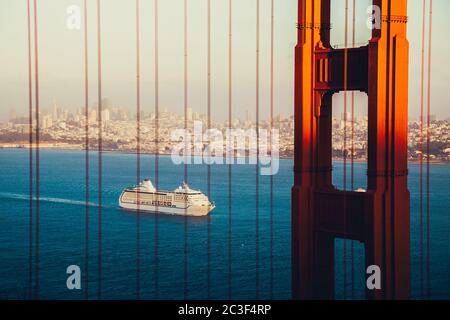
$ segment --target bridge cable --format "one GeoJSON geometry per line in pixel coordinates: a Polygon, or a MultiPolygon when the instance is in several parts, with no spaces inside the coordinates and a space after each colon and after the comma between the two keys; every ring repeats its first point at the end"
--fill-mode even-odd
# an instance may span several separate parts
{"type": "MultiPolygon", "coordinates": [[[[270,47],[270,154],[273,160],[273,129],[274,119],[273,121],[274,113],[274,14],[275,10],[274,5],[274,0],[271,0],[271,6],[270,47]]],[[[269,269],[270,274],[269,293],[269,298],[273,300],[273,181],[273,169],[271,165],[270,170],[270,197],[269,202],[270,218],[269,241],[269,250],[270,254],[269,269]]]]}
{"type": "Polygon", "coordinates": [[[39,277],[40,271],[39,266],[40,258],[39,251],[40,229],[40,155],[39,145],[40,141],[40,125],[39,116],[40,112],[39,89],[39,62],[38,31],[37,8],[37,0],[34,0],[34,33],[35,67],[35,106],[36,128],[36,135],[35,139],[36,143],[35,153],[35,165],[36,179],[35,183],[36,203],[35,217],[36,221],[35,230],[35,293],[35,299],[39,299],[39,295],[40,281],[39,277]]]}
{"type": "Polygon", "coordinates": [[[98,66],[98,120],[98,188],[98,299],[100,300],[102,296],[102,164],[102,96],[102,58],[101,35],[101,1],[97,0],[97,26],[98,66]]]}
{"type": "Polygon", "coordinates": [[[89,69],[88,58],[88,15],[87,0],[84,0],[84,44],[83,42],[84,50],[84,84],[85,102],[84,100],[85,108],[85,177],[85,254],[84,261],[85,259],[84,276],[84,287],[85,299],[88,300],[89,296],[89,226],[89,78],[88,67],[89,69]]]}
{"type": "Polygon", "coordinates": [[[27,0],[27,11],[28,53],[28,85],[29,119],[29,231],[28,229],[29,235],[28,269],[28,298],[31,299],[33,294],[32,290],[33,280],[33,257],[32,259],[33,251],[33,103],[32,72],[32,62],[31,31],[31,23],[30,0],[27,0]]]}
{"type": "Polygon", "coordinates": [[[419,201],[419,219],[420,223],[419,238],[420,251],[419,255],[420,259],[420,294],[423,299],[424,295],[424,252],[423,229],[423,164],[424,142],[424,99],[425,57],[425,13],[426,9],[425,0],[423,0],[422,9],[422,39],[421,62],[421,71],[420,94],[420,131],[419,150],[420,148],[419,163],[420,166],[419,181],[420,196],[419,201]]]}
{"type": "MultiPolygon", "coordinates": [[[[232,166],[229,162],[228,167],[228,196],[229,200],[228,207],[228,299],[231,299],[232,295],[232,166]]],[[[232,39],[232,18],[233,0],[229,0],[228,17],[228,35],[229,39],[228,46],[228,126],[231,131],[232,123],[232,100],[233,96],[232,85],[232,62],[233,64],[232,55],[233,46],[232,39]]],[[[230,150],[228,152],[227,157],[231,157],[230,150]]]]}
{"type": "MultiPolygon", "coordinates": [[[[208,124],[207,125],[209,131],[211,128],[211,0],[207,0],[207,120],[208,124]]],[[[211,297],[211,219],[208,214],[207,223],[207,299],[209,300],[211,297]]],[[[207,165],[207,173],[208,197],[211,201],[211,165],[207,165]]],[[[208,145],[210,145],[210,136],[208,139],[208,145]]],[[[208,154],[208,157],[211,157],[211,154],[208,154]]]]}
{"type": "MultiPolygon", "coordinates": [[[[354,163],[355,141],[355,93],[356,92],[352,91],[351,96],[351,190],[354,191],[354,163]]],[[[352,7],[352,47],[355,48],[356,42],[356,27],[355,29],[356,21],[356,0],[353,0],[352,7]]],[[[354,244],[354,240],[351,243],[351,299],[355,299],[354,292],[354,250],[355,252],[354,244]]]]}
{"type": "Polygon", "coordinates": [[[419,175],[419,187],[420,191],[419,204],[419,219],[420,223],[419,238],[420,251],[419,255],[420,259],[420,292],[422,299],[424,296],[424,237],[423,233],[424,229],[423,222],[423,209],[424,205],[423,200],[423,168],[424,146],[424,91],[425,47],[426,6],[426,2],[427,1],[423,0],[423,5],[422,10],[423,14],[422,19],[422,37],[421,60],[421,73],[420,96],[420,127],[419,150],[420,148],[419,163],[420,170],[419,175]]]}
{"type": "Polygon", "coordinates": [[[343,152],[343,171],[344,179],[343,184],[344,198],[343,202],[344,226],[344,238],[343,261],[343,281],[344,285],[343,290],[343,299],[345,300],[347,297],[347,231],[347,212],[346,208],[347,176],[347,104],[348,70],[348,0],[345,0],[345,29],[344,62],[344,129],[343,152]]]}
{"type": "Polygon", "coordinates": [[[260,77],[260,14],[260,0],[256,0],[256,104],[255,108],[256,114],[256,141],[257,139],[256,162],[255,182],[256,188],[255,219],[256,223],[255,230],[255,249],[256,253],[255,257],[256,287],[256,299],[259,299],[260,276],[259,263],[260,265],[259,256],[259,154],[260,150],[259,139],[259,102],[260,104],[259,95],[260,89],[259,85],[260,77]]]}
{"type": "MultiPolygon", "coordinates": [[[[187,135],[188,125],[188,61],[188,13],[187,0],[184,0],[184,125],[185,135],[187,135]]],[[[188,280],[188,245],[187,204],[187,195],[185,195],[184,224],[184,299],[187,299],[188,292],[188,288],[187,284],[188,280]]],[[[188,181],[188,166],[187,168],[188,155],[185,155],[184,170],[184,181],[187,185],[188,181]]],[[[185,152],[187,153],[189,146],[186,138],[185,141],[185,152]]],[[[184,189],[187,191],[187,188],[184,189]]]]}
{"type": "MultiPolygon", "coordinates": [[[[141,181],[141,122],[140,124],[141,116],[141,103],[140,80],[141,76],[140,69],[140,0],[136,0],[136,149],[137,153],[136,162],[136,177],[137,185],[139,185],[141,181]]],[[[140,194],[138,191],[136,196],[137,204],[136,231],[136,297],[139,301],[140,297],[140,239],[141,235],[140,233],[141,221],[140,198],[140,194]]]]}
{"type": "Polygon", "coordinates": [[[429,300],[431,297],[431,290],[430,267],[430,156],[431,128],[431,78],[432,56],[432,31],[433,13],[433,0],[430,0],[429,17],[428,61],[427,98],[427,165],[426,188],[427,192],[426,205],[426,227],[427,225],[426,234],[427,247],[426,266],[426,295],[429,300]]]}
{"type": "MultiPolygon", "coordinates": [[[[154,100],[155,106],[155,169],[155,187],[157,191],[159,188],[159,32],[158,9],[158,0],[154,0],[154,48],[155,52],[154,61],[155,75],[154,73],[155,89],[154,87],[155,93],[154,100]]],[[[158,216],[159,211],[158,202],[156,204],[155,217],[154,242],[154,281],[155,299],[159,299],[159,214],[158,216]]]]}

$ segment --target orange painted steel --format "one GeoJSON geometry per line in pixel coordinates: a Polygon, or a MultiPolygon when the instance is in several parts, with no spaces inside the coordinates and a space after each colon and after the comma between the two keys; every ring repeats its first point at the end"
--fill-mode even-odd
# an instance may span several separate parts
{"type": "Polygon", "coordinates": [[[336,238],[356,240],[365,244],[365,266],[376,265],[381,268],[381,290],[365,290],[368,299],[409,299],[410,293],[410,198],[407,184],[408,58],[409,43],[406,37],[407,23],[407,0],[374,0],[373,4],[381,9],[381,29],[373,29],[372,37],[367,46],[347,49],[333,49],[330,44],[330,0],[298,0],[298,43],[295,49],[295,180],[292,192],[292,265],[293,297],[297,299],[333,299],[335,290],[334,243],[336,238]],[[368,96],[368,183],[366,192],[341,191],[334,187],[332,180],[332,95],[345,89],[366,92],[368,96]],[[348,63],[343,63],[346,55],[348,63]]]}

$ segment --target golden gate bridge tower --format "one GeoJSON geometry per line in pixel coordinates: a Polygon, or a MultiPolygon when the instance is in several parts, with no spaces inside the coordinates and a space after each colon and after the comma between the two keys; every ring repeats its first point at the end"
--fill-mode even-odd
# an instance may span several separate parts
{"type": "Polygon", "coordinates": [[[407,185],[408,59],[409,44],[406,36],[407,26],[407,0],[374,0],[373,5],[381,9],[380,14],[379,28],[374,28],[368,45],[356,48],[333,49],[330,44],[330,0],[298,0],[298,42],[295,51],[295,180],[292,192],[292,264],[293,296],[297,299],[333,299],[335,288],[335,238],[356,240],[365,244],[365,266],[377,265],[381,271],[381,290],[366,290],[367,299],[408,299],[410,294],[410,198],[407,185]],[[339,190],[332,183],[332,97],[334,93],[349,90],[366,92],[368,96],[368,183],[366,192],[339,190]]]}

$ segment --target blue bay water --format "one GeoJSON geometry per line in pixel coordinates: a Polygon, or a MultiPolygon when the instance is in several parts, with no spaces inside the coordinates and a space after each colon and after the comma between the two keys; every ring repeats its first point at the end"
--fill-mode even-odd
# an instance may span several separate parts
{"type": "MultiPolygon", "coordinates": [[[[84,299],[83,290],[68,290],[66,286],[66,268],[70,265],[80,265],[85,278],[85,156],[83,151],[59,151],[41,150],[40,165],[39,274],[40,285],[39,294],[42,299],[84,299]]],[[[134,299],[136,295],[136,279],[137,223],[136,214],[119,210],[117,201],[122,188],[136,184],[136,155],[105,153],[103,157],[102,220],[101,228],[102,246],[102,299],[134,299]]],[[[0,299],[26,299],[29,275],[29,167],[27,150],[2,149],[0,153],[0,299]]],[[[210,270],[211,278],[210,294],[212,299],[227,299],[229,292],[229,226],[228,167],[224,165],[212,165],[211,196],[217,207],[208,218],[188,218],[187,223],[187,298],[196,299],[207,298],[208,252],[208,222],[211,228],[210,270]]],[[[140,271],[141,299],[152,299],[156,297],[155,278],[158,278],[158,299],[184,299],[184,218],[160,215],[158,219],[158,259],[155,261],[155,214],[142,214],[140,229],[140,271]]],[[[231,299],[252,299],[256,297],[256,190],[255,165],[236,165],[232,167],[231,266],[231,299]]],[[[450,183],[450,165],[431,165],[431,225],[430,258],[432,298],[450,299],[450,183]]],[[[291,283],[290,219],[291,209],[290,191],[293,181],[292,160],[281,160],[279,173],[273,177],[273,299],[290,299],[291,283]]],[[[259,176],[259,298],[270,299],[270,177],[259,176]]],[[[97,154],[92,152],[90,157],[88,271],[89,298],[96,299],[98,286],[98,207],[97,154]]],[[[421,299],[419,223],[419,167],[411,163],[409,181],[411,196],[411,220],[412,293],[414,298],[421,299]]],[[[160,189],[174,190],[183,181],[184,167],[172,164],[170,157],[161,157],[159,167],[160,189]]],[[[363,245],[355,242],[355,298],[364,298],[363,245]]],[[[207,192],[207,167],[203,165],[188,166],[190,187],[207,192]]],[[[343,298],[343,241],[336,240],[336,297],[343,298]]],[[[154,179],[154,156],[141,156],[141,176],[154,179]]],[[[366,165],[358,162],[355,166],[355,187],[364,187],[366,182],[366,165]]],[[[334,182],[338,187],[342,185],[343,163],[335,163],[334,182]]],[[[36,262],[35,242],[33,242],[33,268],[36,262]]],[[[352,285],[347,283],[347,297],[352,285]]]]}

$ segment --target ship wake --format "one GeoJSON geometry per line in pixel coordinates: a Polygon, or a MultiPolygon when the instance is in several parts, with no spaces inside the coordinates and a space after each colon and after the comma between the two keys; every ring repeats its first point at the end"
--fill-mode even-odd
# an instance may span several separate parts
{"type": "MultiPolygon", "coordinates": [[[[91,202],[86,203],[86,201],[83,201],[70,199],[51,197],[39,197],[39,201],[42,202],[54,203],[71,205],[78,206],[86,206],[86,204],[90,207],[98,207],[98,204],[91,202]]],[[[0,198],[9,199],[19,200],[24,201],[28,201],[30,200],[30,196],[26,194],[6,193],[0,193],[0,198]]],[[[34,195],[31,200],[36,201],[37,199],[34,195]]],[[[107,207],[105,206],[101,206],[105,208],[107,207]]]]}

